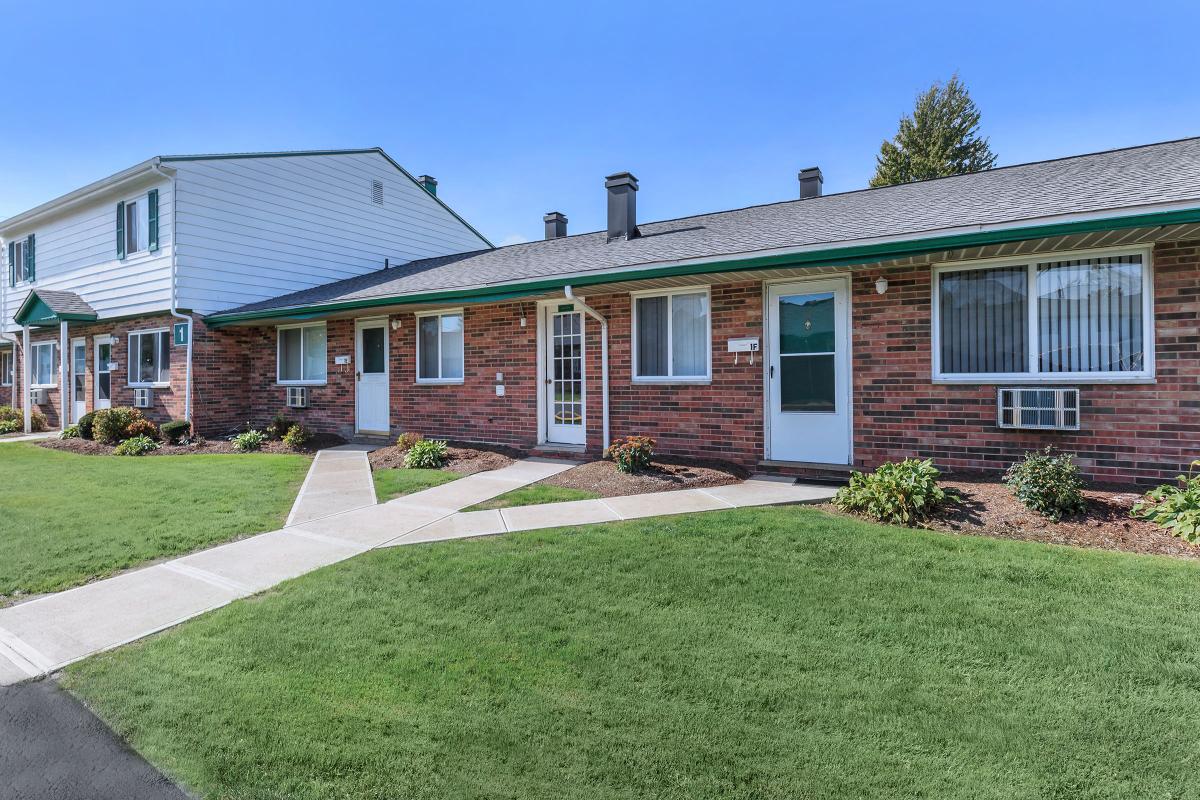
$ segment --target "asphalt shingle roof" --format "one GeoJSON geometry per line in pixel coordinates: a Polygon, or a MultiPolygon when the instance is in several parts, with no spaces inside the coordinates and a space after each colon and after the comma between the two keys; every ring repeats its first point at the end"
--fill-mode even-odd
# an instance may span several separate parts
{"type": "Polygon", "coordinates": [[[800,246],[837,245],[875,237],[915,237],[970,226],[1023,221],[1059,215],[1134,208],[1164,203],[1200,200],[1200,138],[1184,140],[1000,168],[984,172],[875,189],[862,190],[639,225],[641,237],[608,243],[604,231],[418,261],[234,309],[221,315],[487,286],[690,259],[706,259],[800,246]]]}
{"type": "Polygon", "coordinates": [[[36,289],[34,293],[52,311],[57,315],[87,315],[96,316],[96,311],[76,293],[68,291],[36,289]]]}

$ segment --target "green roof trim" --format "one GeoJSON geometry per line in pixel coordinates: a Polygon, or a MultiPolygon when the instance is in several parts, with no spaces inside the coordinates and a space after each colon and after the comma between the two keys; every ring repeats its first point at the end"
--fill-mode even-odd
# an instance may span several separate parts
{"type": "Polygon", "coordinates": [[[575,287],[634,280],[752,270],[772,267],[841,266],[864,264],[967,247],[1001,244],[1029,239],[1141,227],[1153,227],[1200,222],[1200,207],[1182,210],[1020,227],[963,234],[954,234],[873,244],[843,246],[797,253],[740,258],[726,258],[662,267],[636,265],[620,271],[542,279],[484,287],[319,303],[308,306],[233,313],[216,313],[206,318],[206,323],[215,327],[243,321],[284,318],[304,314],[312,316],[351,310],[446,301],[469,302],[496,302],[530,296],[569,285],[575,287]]]}
{"type": "Polygon", "coordinates": [[[65,321],[93,321],[97,319],[97,315],[93,313],[56,312],[38,296],[36,290],[32,290],[26,298],[14,316],[14,321],[19,325],[42,326],[59,323],[65,321]]]}

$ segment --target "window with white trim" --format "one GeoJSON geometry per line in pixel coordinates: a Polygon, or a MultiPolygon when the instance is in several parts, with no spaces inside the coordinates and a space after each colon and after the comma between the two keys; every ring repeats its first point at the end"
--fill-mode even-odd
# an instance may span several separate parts
{"type": "Polygon", "coordinates": [[[440,382],[462,382],[464,375],[464,315],[462,311],[417,314],[417,382],[435,383],[440,382]]]}
{"type": "Polygon", "coordinates": [[[710,298],[708,289],[692,289],[633,295],[633,318],[634,340],[633,355],[635,380],[657,381],[674,380],[706,380],[710,378],[711,342],[710,298]]]}
{"type": "Polygon", "coordinates": [[[8,257],[9,285],[14,286],[24,283],[30,283],[35,279],[33,235],[23,239],[10,241],[7,249],[8,257]]]}
{"type": "Polygon", "coordinates": [[[4,386],[9,387],[13,385],[14,373],[14,352],[11,348],[0,351],[0,386],[4,386]]]}
{"type": "Polygon", "coordinates": [[[935,272],[934,307],[934,378],[950,380],[1029,379],[1074,380],[1148,378],[1153,376],[1153,321],[1150,259],[1147,252],[1116,254],[1072,254],[988,265],[939,267],[935,272]]]}
{"type": "Polygon", "coordinates": [[[31,344],[30,368],[31,372],[31,388],[52,388],[57,386],[56,355],[56,342],[41,342],[31,344]]]}
{"type": "Polygon", "coordinates": [[[277,383],[282,384],[304,385],[323,384],[327,381],[327,331],[325,322],[301,326],[283,326],[278,328],[277,371],[277,383]]]}
{"type": "Polygon", "coordinates": [[[156,330],[130,333],[129,338],[128,365],[128,377],[129,385],[135,387],[161,387],[170,385],[171,334],[170,330],[156,330]]]}

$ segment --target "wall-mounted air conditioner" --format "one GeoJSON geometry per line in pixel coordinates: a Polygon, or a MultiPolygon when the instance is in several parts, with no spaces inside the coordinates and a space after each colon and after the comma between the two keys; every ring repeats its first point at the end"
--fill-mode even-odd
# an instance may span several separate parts
{"type": "Polygon", "coordinates": [[[308,388],[301,386],[292,386],[287,388],[287,407],[292,408],[308,408],[308,388]]]}
{"type": "Polygon", "coordinates": [[[38,389],[31,389],[30,396],[32,405],[39,405],[37,406],[47,405],[49,401],[49,397],[48,390],[44,388],[38,389]]]}
{"type": "Polygon", "coordinates": [[[149,408],[153,407],[153,389],[144,387],[134,388],[134,407],[139,408],[149,408]]]}
{"type": "Polygon", "coordinates": [[[1035,388],[1013,387],[998,388],[998,424],[1000,428],[1059,430],[1080,430],[1079,390],[1075,387],[1035,388]]]}

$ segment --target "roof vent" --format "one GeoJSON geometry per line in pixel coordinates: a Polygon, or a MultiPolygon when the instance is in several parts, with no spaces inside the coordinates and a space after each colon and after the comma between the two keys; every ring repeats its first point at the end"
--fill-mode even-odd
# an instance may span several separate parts
{"type": "Polygon", "coordinates": [[[384,201],[384,186],[382,181],[378,180],[372,180],[372,201],[376,204],[382,205],[384,201]]]}
{"type": "Polygon", "coordinates": [[[810,167],[800,171],[798,175],[800,186],[800,199],[809,199],[821,196],[822,192],[823,177],[819,167],[810,167]]]}
{"type": "Polygon", "coordinates": [[[567,237],[568,218],[560,212],[554,211],[548,213],[543,217],[545,225],[545,239],[548,240],[567,237]]]}
{"type": "Polygon", "coordinates": [[[438,182],[434,177],[427,175],[420,175],[417,179],[420,184],[432,195],[436,196],[438,182]]]}
{"type": "Polygon", "coordinates": [[[608,211],[608,225],[607,238],[609,242],[620,239],[631,239],[637,237],[639,233],[636,222],[636,193],[638,189],[638,180],[630,172],[621,172],[606,177],[605,186],[608,191],[607,207],[608,211]]]}

